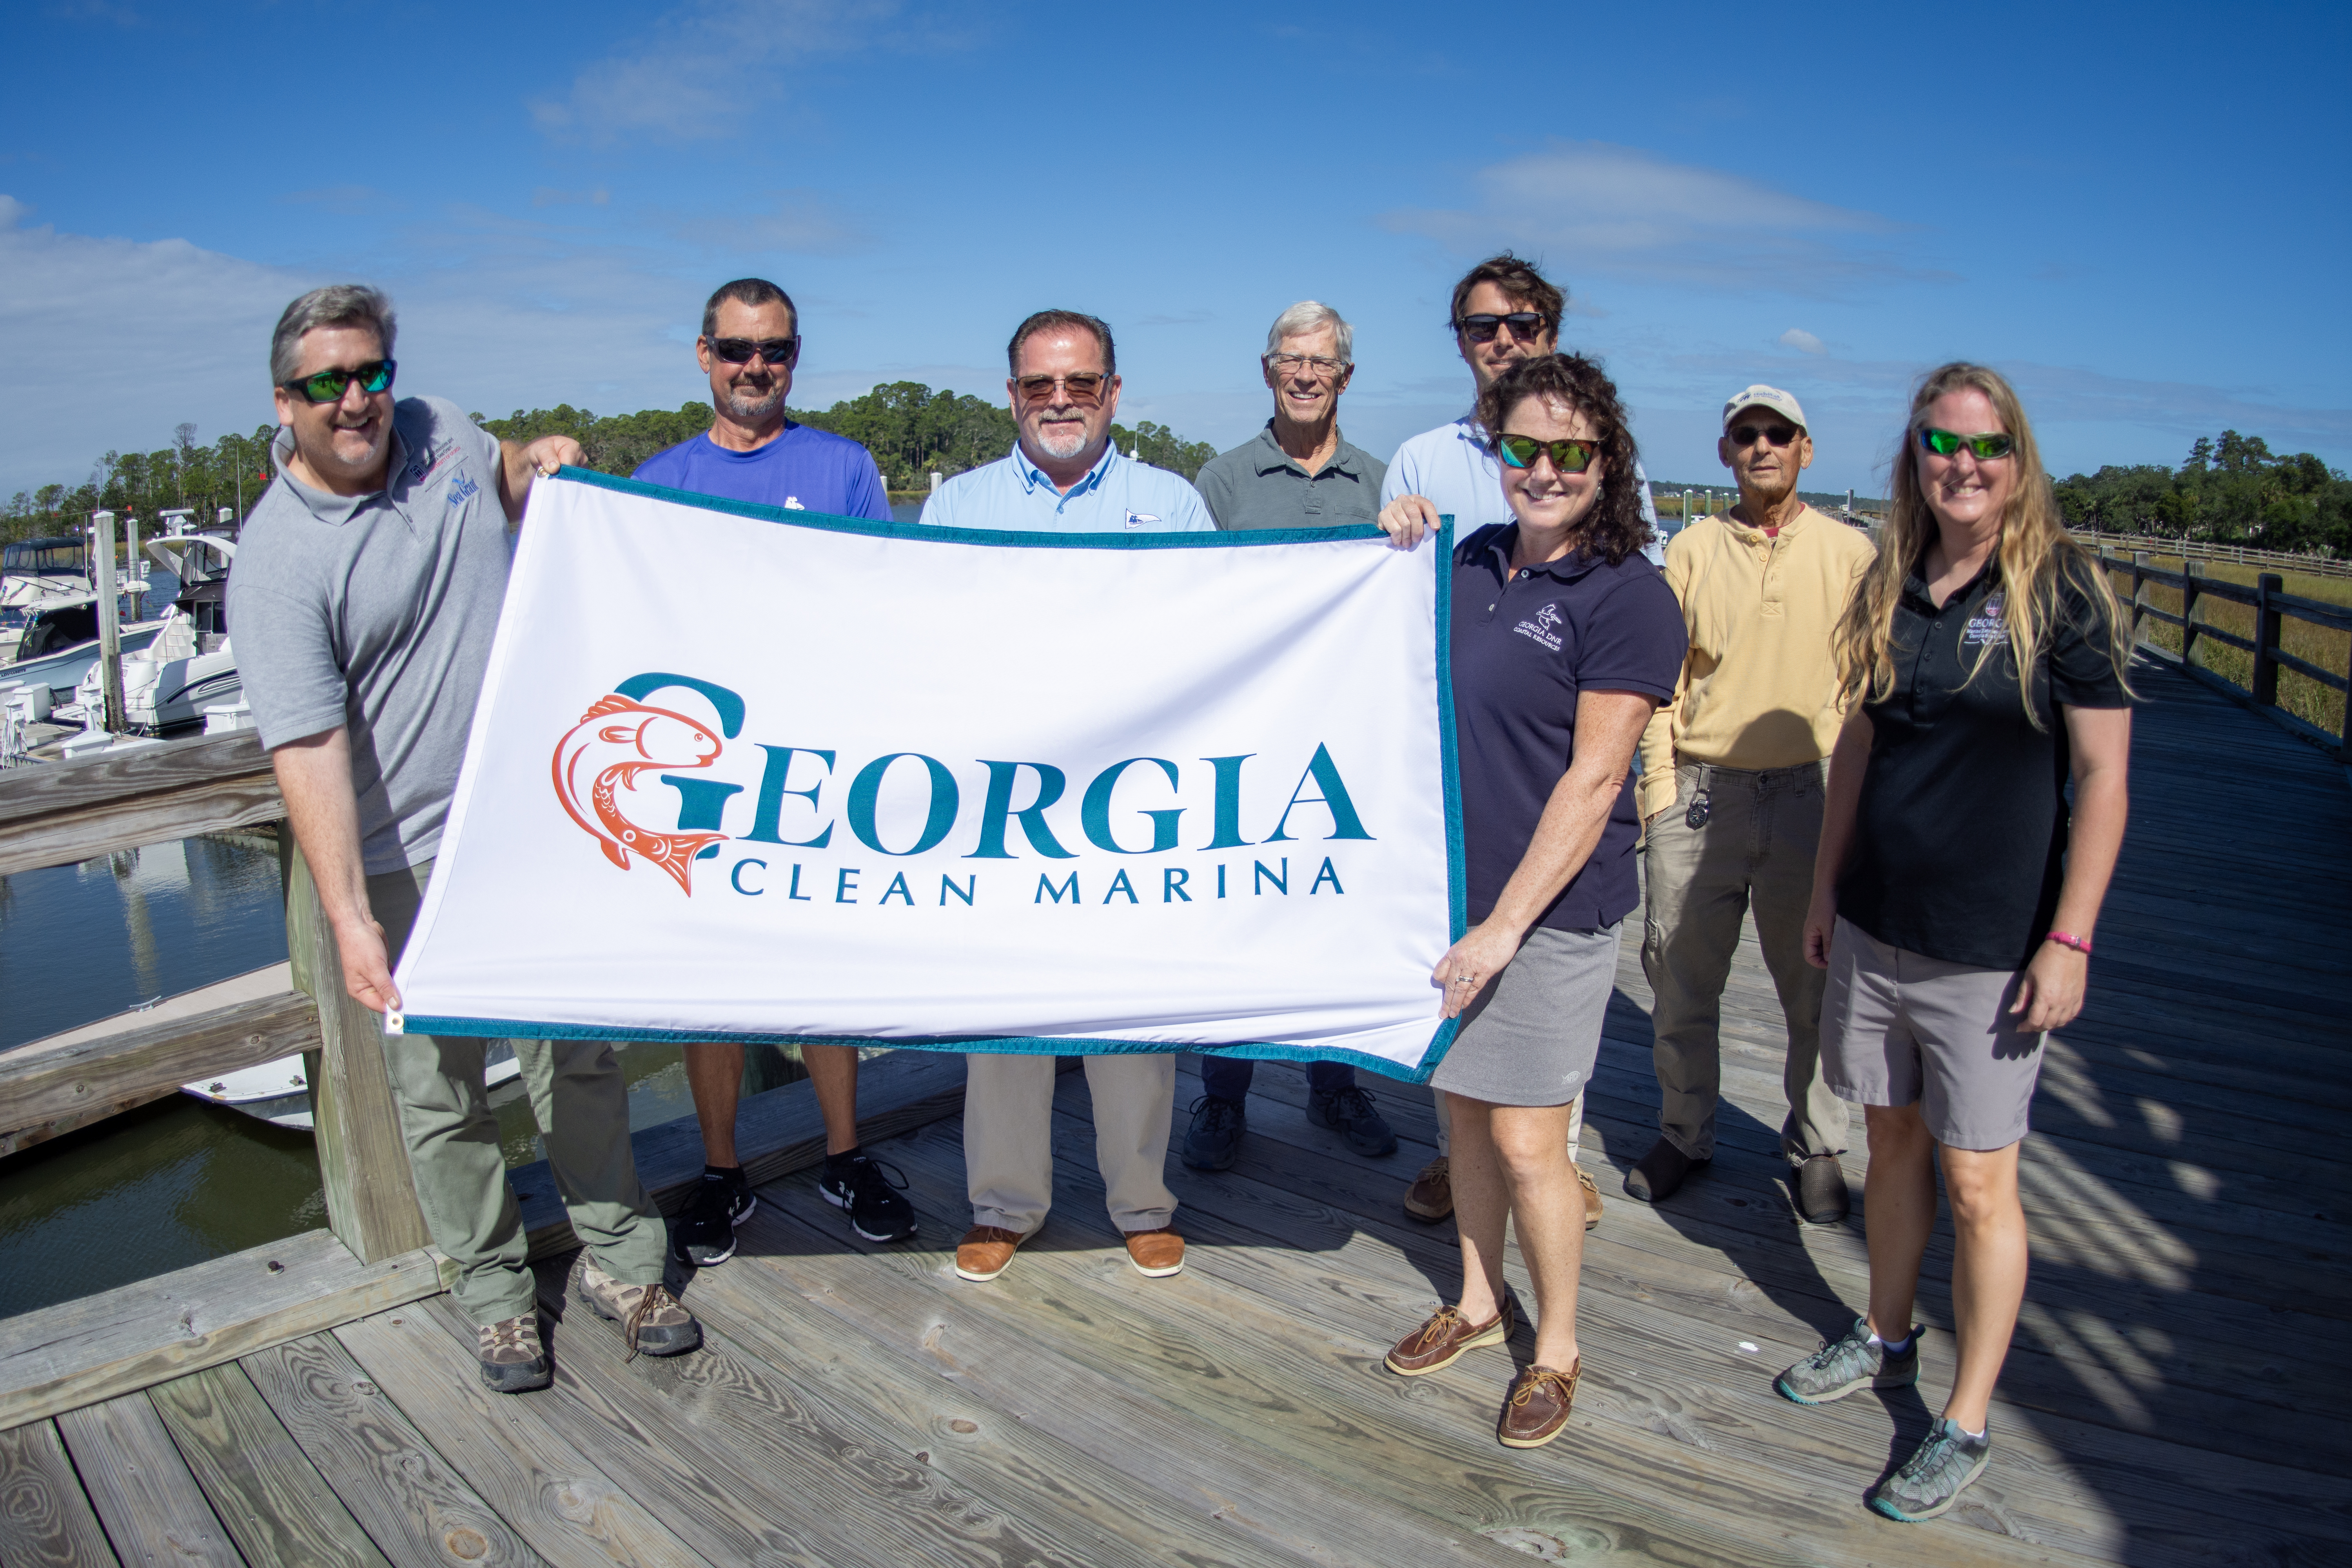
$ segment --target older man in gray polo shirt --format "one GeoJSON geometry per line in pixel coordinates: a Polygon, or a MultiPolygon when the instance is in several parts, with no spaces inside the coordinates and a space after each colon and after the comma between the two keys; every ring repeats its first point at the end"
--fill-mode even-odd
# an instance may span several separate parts
{"type": "Polygon", "coordinates": [[[1284,310],[1271,326],[1261,364],[1265,385],[1274,393],[1274,415],[1255,438],[1204,465],[1194,481],[1221,530],[1339,526],[1376,521],[1386,465],[1347,441],[1338,429],[1338,404],[1352,375],[1352,328],[1335,310],[1316,300],[1303,300],[1284,310]]]}

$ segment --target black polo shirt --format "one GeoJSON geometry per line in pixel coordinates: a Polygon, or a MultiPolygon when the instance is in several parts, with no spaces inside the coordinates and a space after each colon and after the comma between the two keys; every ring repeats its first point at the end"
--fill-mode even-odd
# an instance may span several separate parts
{"type": "MultiPolygon", "coordinates": [[[[1583,690],[1626,691],[1669,700],[1686,654],[1686,633],[1678,603],[1656,566],[1636,552],[1614,566],[1586,552],[1513,574],[1509,563],[1517,526],[1489,524],[1457,543],[1453,561],[1450,649],[1467,879],[1467,916],[1474,922],[1486,919],[1530,844],[1543,811],[1574,756],[1576,702],[1583,690]]],[[[1634,856],[1639,826],[1630,775],[1592,855],[1536,923],[1558,930],[1595,930],[1612,925],[1637,907],[1640,899],[1634,856]]]]}
{"type": "Polygon", "coordinates": [[[2049,931],[2060,892],[2067,839],[2070,751],[2061,707],[2118,708],[2130,705],[2110,655],[2105,601],[2062,574],[2056,616],[2039,649],[2031,689],[2038,727],[2025,714],[2002,612],[2005,597],[1996,560],[1937,609],[1916,574],[1907,579],[1894,617],[1890,645],[1895,683],[1885,701],[1864,702],[1874,735],[1861,794],[1855,852],[1837,885],[1839,913],[1879,941],[1937,959],[1985,968],[2015,969],[2026,963],[2049,931]]]}

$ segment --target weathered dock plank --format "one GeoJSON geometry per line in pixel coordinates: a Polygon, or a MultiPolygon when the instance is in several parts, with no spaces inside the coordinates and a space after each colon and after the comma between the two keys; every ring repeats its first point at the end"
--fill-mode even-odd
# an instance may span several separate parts
{"type": "Polygon", "coordinates": [[[119,1562],[86,1495],[54,1422],[43,1420],[0,1432],[0,1562],[11,1568],[84,1568],[119,1562]]]}
{"type": "Polygon", "coordinates": [[[388,1561],[371,1541],[240,1368],[231,1362],[155,1385],[148,1394],[203,1491],[246,1560],[255,1563],[317,1564],[317,1568],[389,1568],[388,1561]]]}
{"type": "Polygon", "coordinates": [[[86,1493],[120,1558],[127,1563],[242,1568],[244,1560],[231,1542],[144,1392],[126,1394],[58,1416],[58,1426],[86,1493]]]}

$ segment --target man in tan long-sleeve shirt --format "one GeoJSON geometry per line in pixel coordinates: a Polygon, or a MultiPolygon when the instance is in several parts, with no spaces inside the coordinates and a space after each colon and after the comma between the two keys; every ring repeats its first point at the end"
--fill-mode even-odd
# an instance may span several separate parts
{"type": "Polygon", "coordinates": [[[1849,1198],[1837,1155],[1846,1146],[1846,1107],[1822,1083],[1817,1031],[1825,973],[1806,963],[1801,943],[1822,812],[1825,763],[1843,718],[1831,645],[1832,629],[1875,552],[1864,534],[1807,506],[1798,496],[1799,477],[1813,457],[1801,407],[1789,393],[1756,384],[1727,403],[1718,455],[1736,476],[1741,500],[1732,511],[1686,526],[1666,548],[1665,574],[1684,609],[1690,647],[1675,700],[1658,709],[1642,741],[1638,805],[1646,825],[1644,967],[1655,995],[1654,1061],[1662,1093],[1661,1138],[1626,1177],[1626,1192],[1646,1202],[1664,1199],[1713,1154],[1719,1089],[1718,1005],[1748,906],[1787,1020],[1785,1152],[1796,1168],[1797,1207],[1809,1221],[1829,1225],[1845,1217],[1849,1198]]]}

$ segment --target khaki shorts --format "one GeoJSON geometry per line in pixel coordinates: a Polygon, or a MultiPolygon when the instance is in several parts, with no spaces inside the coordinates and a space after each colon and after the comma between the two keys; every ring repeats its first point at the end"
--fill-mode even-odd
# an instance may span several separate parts
{"type": "Polygon", "coordinates": [[[2029,1130],[2029,1110],[2043,1053],[2043,1036],[2018,1032],[2011,1011],[2020,974],[2014,971],[1980,968],[1934,959],[1883,943],[1841,918],[1834,930],[1820,1029],[1823,1079],[1841,1099],[1867,1106],[1920,1106],[1925,1125],[1939,1144],[1969,1151],[1993,1151],[2019,1142],[2029,1130]]]}

